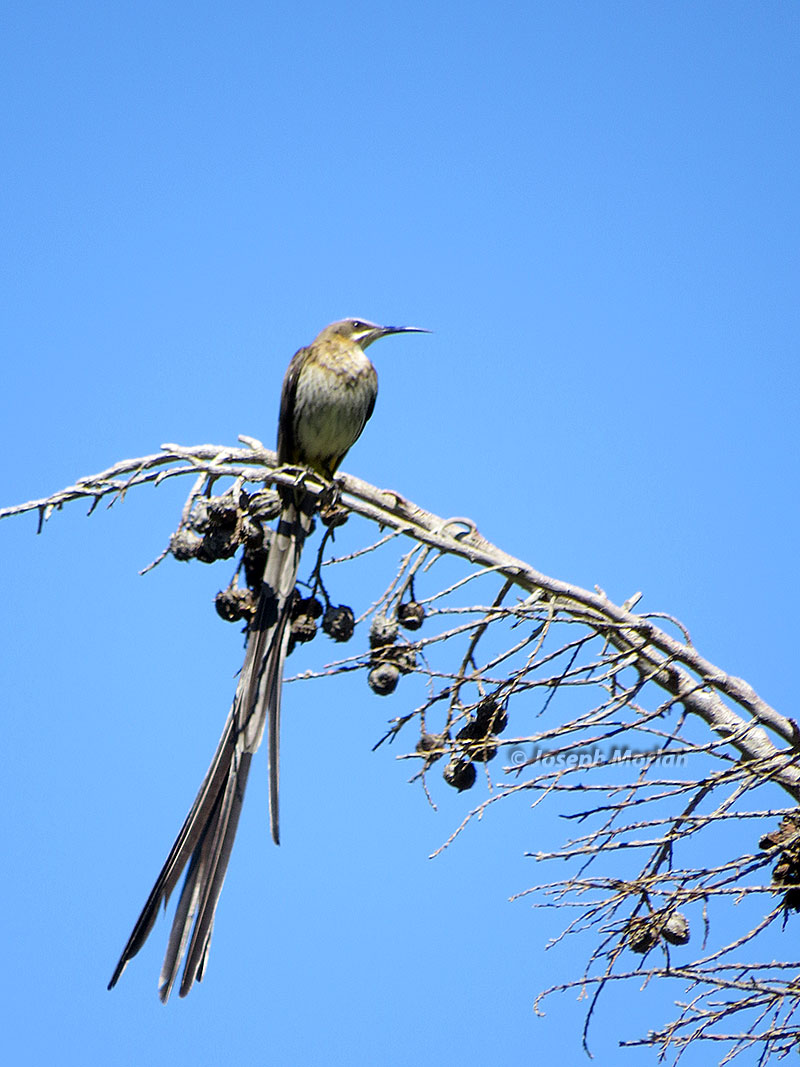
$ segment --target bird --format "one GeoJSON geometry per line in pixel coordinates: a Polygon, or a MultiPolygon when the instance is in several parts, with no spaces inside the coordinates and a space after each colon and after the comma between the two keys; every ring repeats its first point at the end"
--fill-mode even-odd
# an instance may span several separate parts
{"type": "MultiPolygon", "coordinates": [[[[159,998],[166,1004],[185,958],[179,989],[182,998],[204,975],[217,905],[231,854],[252,759],[267,728],[268,743],[270,828],[274,843],[279,844],[279,737],[282,678],[290,631],[290,608],[303,545],[310,531],[319,496],[303,489],[302,472],[293,485],[280,486],[281,512],[269,548],[255,613],[248,627],[244,663],[219,744],[196,797],[118,961],[107,989],[113,989],[130,960],[141,950],[159,914],[186,869],[159,980],[159,998]]],[[[277,438],[278,466],[305,468],[331,483],[339,466],[373,413],[378,390],[377,373],[365,351],[372,342],[391,334],[429,332],[415,327],[381,326],[363,319],[347,318],[326,326],[309,346],[298,349],[288,366],[282,385],[277,438]]]]}

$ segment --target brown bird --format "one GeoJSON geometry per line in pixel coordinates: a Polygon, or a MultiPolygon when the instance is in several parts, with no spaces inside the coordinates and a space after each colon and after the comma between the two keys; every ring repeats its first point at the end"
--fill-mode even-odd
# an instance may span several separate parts
{"type": "MultiPolygon", "coordinates": [[[[303,545],[310,529],[317,496],[304,491],[300,482],[296,488],[281,488],[282,512],[270,546],[257,608],[249,629],[244,663],[231,708],[217,750],[193,804],[122,953],[108,987],[113,988],[131,958],[138,953],[150,933],[162,902],[165,906],[188,863],[188,868],[173,921],[159,983],[159,997],[166,1003],[185,956],[186,960],[179,991],[183,997],[204,974],[216,908],[230,858],[252,758],[268,725],[270,823],[273,840],[279,842],[278,788],[280,703],[283,669],[289,637],[289,608],[303,545]]],[[[377,374],[364,350],[376,339],[398,332],[427,332],[411,327],[382,327],[364,320],[346,319],[327,326],[308,347],[299,349],[289,364],[282,387],[277,448],[279,465],[304,466],[330,480],[371,416],[377,394],[377,374]]]]}

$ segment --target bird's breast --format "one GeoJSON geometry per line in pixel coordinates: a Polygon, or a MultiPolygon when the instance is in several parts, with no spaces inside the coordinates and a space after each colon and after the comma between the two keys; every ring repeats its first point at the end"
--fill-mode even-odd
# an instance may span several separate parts
{"type": "Polygon", "coordinates": [[[357,345],[345,351],[317,351],[314,358],[306,362],[298,381],[295,399],[295,439],[300,461],[328,473],[331,466],[335,467],[359,436],[372,410],[377,392],[377,375],[369,359],[357,345]]]}

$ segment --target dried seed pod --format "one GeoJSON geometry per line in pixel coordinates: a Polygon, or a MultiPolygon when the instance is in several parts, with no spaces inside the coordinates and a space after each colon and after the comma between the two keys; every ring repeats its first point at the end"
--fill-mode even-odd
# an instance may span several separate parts
{"type": "MultiPolygon", "coordinates": [[[[250,495],[246,505],[249,514],[259,525],[269,522],[280,514],[282,506],[278,493],[272,490],[262,490],[250,495]]],[[[245,506],[242,502],[240,497],[240,505],[245,506]]]]}
{"type": "Polygon", "coordinates": [[[236,526],[238,519],[238,510],[229,495],[207,498],[207,520],[210,524],[214,524],[223,527],[232,528],[236,526]]]}
{"type": "Polygon", "coordinates": [[[474,764],[463,758],[458,758],[450,761],[442,772],[445,781],[460,792],[470,789],[475,784],[477,773],[474,764]]]}
{"type": "Polygon", "coordinates": [[[412,673],[416,668],[417,663],[415,650],[411,645],[395,646],[389,654],[391,662],[395,664],[402,674],[412,673]]]}
{"type": "Polygon", "coordinates": [[[239,542],[235,530],[229,528],[217,527],[209,525],[196,552],[196,558],[205,563],[211,563],[221,559],[231,558],[236,552],[239,546],[239,542]]]}
{"type": "Polygon", "coordinates": [[[208,501],[204,498],[200,498],[194,502],[192,506],[188,524],[191,529],[199,533],[203,533],[207,527],[208,513],[208,501]]]}
{"type": "Polygon", "coordinates": [[[772,878],[776,884],[784,886],[792,886],[800,883],[800,859],[793,850],[781,852],[778,861],[773,869],[772,878]]]}
{"type": "Polygon", "coordinates": [[[468,741],[477,741],[489,738],[490,735],[497,735],[507,727],[507,715],[501,706],[497,704],[493,697],[486,697],[479,704],[473,716],[469,717],[457,735],[457,740],[468,741]]]}
{"type": "Polygon", "coordinates": [[[761,837],[759,844],[762,850],[766,850],[776,846],[786,847],[796,843],[800,837],[800,816],[789,815],[782,818],[779,826],[761,837]]]}
{"type": "Polygon", "coordinates": [[[347,522],[349,515],[349,510],[341,505],[334,503],[321,505],[319,513],[321,523],[329,528],[334,529],[343,525],[347,522]]]}
{"type": "Polygon", "coordinates": [[[486,736],[490,733],[498,735],[506,729],[508,723],[508,719],[505,709],[499,704],[494,696],[487,696],[482,699],[475,712],[476,728],[482,731],[481,736],[486,736]]]}
{"type": "Polygon", "coordinates": [[[683,945],[689,942],[690,936],[690,930],[688,921],[683,914],[677,911],[673,911],[667,918],[663,926],[662,931],[665,940],[674,945],[683,945]]]}
{"type": "Polygon", "coordinates": [[[394,644],[397,639],[397,624],[395,618],[389,618],[383,614],[379,614],[374,617],[371,624],[369,637],[370,645],[372,649],[383,647],[394,644]]]}
{"type": "MultiPolygon", "coordinates": [[[[267,539],[261,548],[254,550],[247,546],[243,555],[243,561],[246,585],[257,595],[260,593],[268,554],[269,540],[267,539]]],[[[269,530],[264,532],[269,535],[269,530]]]]}
{"type": "Polygon", "coordinates": [[[317,619],[323,614],[323,607],[320,601],[314,596],[305,598],[299,596],[293,599],[290,611],[290,618],[295,619],[301,616],[307,616],[313,619],[317,619]]]}
{"type": "Polygon", "coordinates": [[[490,735],[486,740],[472,742],[465,747],[466,753],[471,760],[483,763],[489,762],[496,757],[498,750],[498,741],[490,735]]]}
{"type": "Polygon", "coordinates": [[[169,551],[177,561],[187,561],[195,557],[202,540],[194,533],[189,530],[181,529],[172,534],[169,543],[169,551]]]}
{"type": "Polygon", "coordinates": [[[791,871],[791,865],[784,857],[778,861],[773,869],[772,876],[772,880],[779,884],[786,884],[790,881],[791,871]]]}
{"type": "Polygon", "coordinates": [[[443,755],[446,748],[446,738],[441,735],[434,735],[423,733],[416,745],[415,750],[418,753],[426,756],[426,767],[439,759],[443,755]]]}
{"type": "Polygon", "coordinates": [[[413,600],[399,604],[397,611],[397,615],[400,625],[409,630],[413,631],[419,629],[422,625],[426,614],[423,605],[413,600]]]}
{"type": "Polygon", "coordinates": [[[392,663],[385,662],[373,667],[370,671],[368,677],[368,682],[373,691],[379,695],[389,695],[395,690],[400,676],[398,668],[392,663]]]}
{"type": "Polygon", "coordinates": [[[216,594],[215,605],[218,614],[226,621],[233,622],[243,619],[250,620],[255,612],[255,604],[252,592],[248,589],[242,589],[234,587],[229,587],[216,594]]]}
{"type": "Polygon", "coordinates": [[[353,636],[355,622],[353,610],[346,605],[333,606],[329,605],[323,617],[322,628],[327,635],[337,642],[346,642],[353,636]]]}
{"type": "Polygon", "coordinates": [[[472,741],[482,739],[485,735],[484,730],[479,725],[476,720],[472,718],[468,718],[466,722],[456,734],[456,739],[460,741],[472,741]]]}
{"type": "Polygon", "coordinates": [[[264,542],[265,530],[259,523],[255,521],[249,516],[245,516],[240,525],[239,532],[240,539],[248,551],[256,551],[263,547],[264,542]]]}
{"type": "Polygon", "coordinates": [[[296,643],[306,643],[312,640],[316,636],[317,630],[317,624],[315,620],[311,615],[305,614],[299,614],[291,620],[291,634],[296,643]]]}
{"type": "Polygon", "coordinates": [[[652,917],[632,919],[628,926],[626,936],[630,949],[639,954],[645,954],[656,944],[659,938],[656,921],[652,917]]]}

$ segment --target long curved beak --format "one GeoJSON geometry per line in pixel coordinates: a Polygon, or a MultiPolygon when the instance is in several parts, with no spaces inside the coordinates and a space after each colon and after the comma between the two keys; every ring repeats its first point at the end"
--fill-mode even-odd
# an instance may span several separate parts
{"type": "Polygon", "coordinates": [[[378,339],[388,335],[410,332],[420,332],[427,333],[431,331],[420,328],[413,327],[381,326],[376,325],[371,328],[369,333],[359,338],[357,343],[364,349],[378,339]]]}
{"type": "Polygon", "coordinates": [[[421,328],[406,326],[394,327],[396,326],[386,326],[380,327],[375,331],[377,337],[406,332],[418,332],[429,333],[433,331],[421,328]]]}

